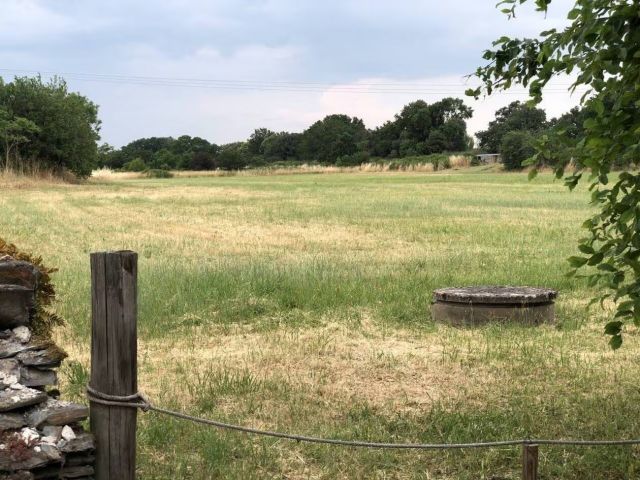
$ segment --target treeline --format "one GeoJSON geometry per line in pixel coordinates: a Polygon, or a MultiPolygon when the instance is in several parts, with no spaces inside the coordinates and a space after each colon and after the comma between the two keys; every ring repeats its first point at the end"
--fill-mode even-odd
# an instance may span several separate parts
{"type": "MultiPolygon", "coordinates": [[[[69,171],[80,177],[88,177],[96,167],[135,171],[154,169],[165,170],[235,170],[273,165],[279,163],[308,162],[341,166],[359,165],[372,159],[403,159],[416,156],[467,151],[473,147],[473,140],[467,135],[466,122],[473,113],[459,98],[446,98],[431,104],[418,100],[408,104],[391,120],[372,130],[367,128],[361,119],[339,114],[330,115],[314,123],[301,133],[275,132],[265,128],[257,128],[246,141],[217,145],[199,137],[155,137],[138,139],[116,150],[105,143],[98,148],[100,122],[98,118],[98,107],[84,96],[69,91],[63,79],[56,78],[44,83],[40,77],[22,77],[6,84],[0,77],[0,168],[29,172],[44,170],[59,173],[69,171]]],[[[520,169],[523,161],[537,153],[539,163],[544,162],[542,145],[545,138],[561,139],[552,148],[563,155],[566,162],[577,161],[574,155],[576,145],[584,135],[584,124],[594,113],[587,110],[575,108],[561,117],[547,120],[545,111],[516,101],[498,111],[486,130],[477,133],[479,150],[490,153],[501,153],[506,169],[520,169]],[[562,137],[545,135],[552,129],[562,130],[562,137]]]]}
{"type": "MultiPolygon", "coordinates": [[[[553,145],[554,153],[559,155],[565,164],[571,161],[579,161],[575,156],[575,149],[578,143],[584,136],[584,123],[595,113],[586,108],[576,107],[560,117],[547,120],[545,110],[516,101],[496,111],[495,119],[490,122],[487,129],[476,134],[480,150],[491,153],[500,153],[506,169],[513,170],[522,168],[522,162],[536,154],[536,147],[542,147],[541,139],[552,130],[558,130],[562,133],[561,140],[557,140],[557,144],[553,145]]],[[[545,159],[539,156],[538,163],[545,163],[545,159]]],[[[615,167],[625,167],[621,163],[615,167]]]]}
{"type": "Polygon", "coordinates": [[[301,133],[275,132],[265,128],[257,128],[246,141],[220,145],[213,144],[204,139],[185,135],[177,138],[169,137],[157,137],[138,139],[117,150],[105,144],[100,147],[98,157],[99,166],[108,168],[135,171],[158,169],[210,170],[215,169],[233,170],[265,166],[280,162],[313,162],[342,166],[358,165],[368,161],[371,157],[392,158],[447,152],[456,152],[470,149],[473,143],[466,131],[466,120],[471,117],[473,111],[458,98],[446,98],[431,105],[419,100],[406,105],[394,119],[375,129],[369,131],[361,119],[339,114],[330,115],[316,122],[301,133]]]}
{"type": "Polygon", "coordinates": [[[39,171],[52,171],[60,174],[64,171],[69,171],[80,177],[88,177],[96,166],[100,122],[98,118],[98,107],[84,96],[69,91],[63,79],[55,78],[45,84],[40,77],[30,78],[24,76],[6,84],[0,77],[0,166],[5,170],[15,170],[27,173],[39,171]]]}

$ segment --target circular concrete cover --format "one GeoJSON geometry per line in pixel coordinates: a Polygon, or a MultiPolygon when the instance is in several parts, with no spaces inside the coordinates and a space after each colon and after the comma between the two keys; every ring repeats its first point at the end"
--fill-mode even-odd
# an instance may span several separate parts
{"type": "Polygon", "coordinates": [[[522,286],[475,286],[471,287],[451,288],[438,289],[434,291],[434,297],[436,301],[457,303],[474,304],[504,305],[507,304],[540,304],[552,302],[557,296],[557,291],[552,289],[522,286]]]}

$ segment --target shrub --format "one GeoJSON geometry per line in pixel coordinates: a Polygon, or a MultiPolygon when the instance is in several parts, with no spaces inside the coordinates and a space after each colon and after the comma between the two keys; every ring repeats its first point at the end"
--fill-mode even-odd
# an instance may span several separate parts
{"type": "Polygon", "coordinates": [[[479,159],[477,155],[472,155],[471,158],[470,162],[470,166],[478,166],[482,164],[481,160],[479,159]]]}
{"type": "Polygon", "coordinates": [[[370,157],[369,153],[365,151],[358,151],[349,155],[345,155],[338,157],[336,162],[336,166],[358,166],[369,161],[370,157]]]}
{"type": "Polygon", "coordinates": [[[148,168],[147,167],[145,163],[141,158],[137,157],[138,158],[135,158],[129,162],[125,163],[122,169],[125,171],[136,172],[140,172],[144,171],[148,168]]]}
{"type": "Polygon", "coordinates": [[[535,151],[532,145],[532,137],[530,133],[525,131],[513,131],[504,135],[501,146],[500,151],[505,169],[508,170],[518,170],[522,168],[522,162],[532,156],[535,152],[535,151]]]}
{"type": "Polygon", "coordinates": [[[147,177],[150,178],[172,178],[173,174],[169,171],[164,169],[149,169],[144,172],[147,177]]]}
{"type": "Polygon", "coordinates": [[[436,170],[440,170],[447,169],[451,168],[451,165],[449,156],[445,154],[439,154],[439,155],[434,163],[434,167],[436,170]]]}
{"type": "Polygon", "coordinates": [[[224,170],[240,170],[244,168],[248,165],[250,156],[251,156],[248,151],[247,144],[243,142],[236,142],[229,144],[223,145],[217,155],[217,166],[224,170]]]}

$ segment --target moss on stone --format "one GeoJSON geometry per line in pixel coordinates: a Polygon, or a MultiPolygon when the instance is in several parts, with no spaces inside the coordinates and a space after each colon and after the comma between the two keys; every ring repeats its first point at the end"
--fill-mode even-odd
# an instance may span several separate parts
{"type": "MultiPolygon", "coordinates": [[[[26,261],[34,265],[40,271],[40,277],[36,289],[36,312],[30,327],[34,336],[43,342],[50,341],[53,328],[64,324],[64,320],[53,311],[52,307],[56,295],[54,286],[51,280],[51,274],[57,271],[57,269],[48,267],[43,264],[41,257],[22,251],[12,244],[0,238],[0,257],[9,256],[16,260],[26,261]]],[[[66,352],[61,351],[66,357],[66,352]]]]}

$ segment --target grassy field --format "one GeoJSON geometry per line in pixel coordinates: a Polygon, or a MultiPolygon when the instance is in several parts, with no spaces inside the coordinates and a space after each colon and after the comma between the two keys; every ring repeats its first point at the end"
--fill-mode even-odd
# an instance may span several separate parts
{"type": "MultiPolygon", "coordinates": [[[[89,339],[89,251],[129,248],[140,253],[140,386],[157,404],[240,424],[327,437],[405,442],[464,442],[526,437],[579,438],[638,438],[640,429],[640,348],[636,331],[629,331],[624,348],[611,353],[602,334],[603,312],[585,310],[591,293],[580,280],[565,278],[565,258],[574,253],[580,225],[590,212],[585,190],[570,193],[546,174],[530,183],[523,174],[489,173],[471,169],[444,173],[373,173],[98,180],[82,185],[11,183],[0,185],[0,235],[58,266],[59,311],[69,323],[56,337],[71,354],[63,373],[65,395],[80,399],[87,374],[89,339]],[[557,324],[531,328],[504,325],[459,329],[433,324],[428,307],[433,288],[473,284],[526,284],[560,289],[557,324]]],[[[520,448],[435,452],[360,450],[301,444],[223,432],[151,414],[141,414],[139,426],[139,478],[322,479],[517,479],[520,474],[520,448]]],[[[640,451],[637,447],[575,448],[541,447],[541,479],[628,479],[640,476],[640,451]]]]}

